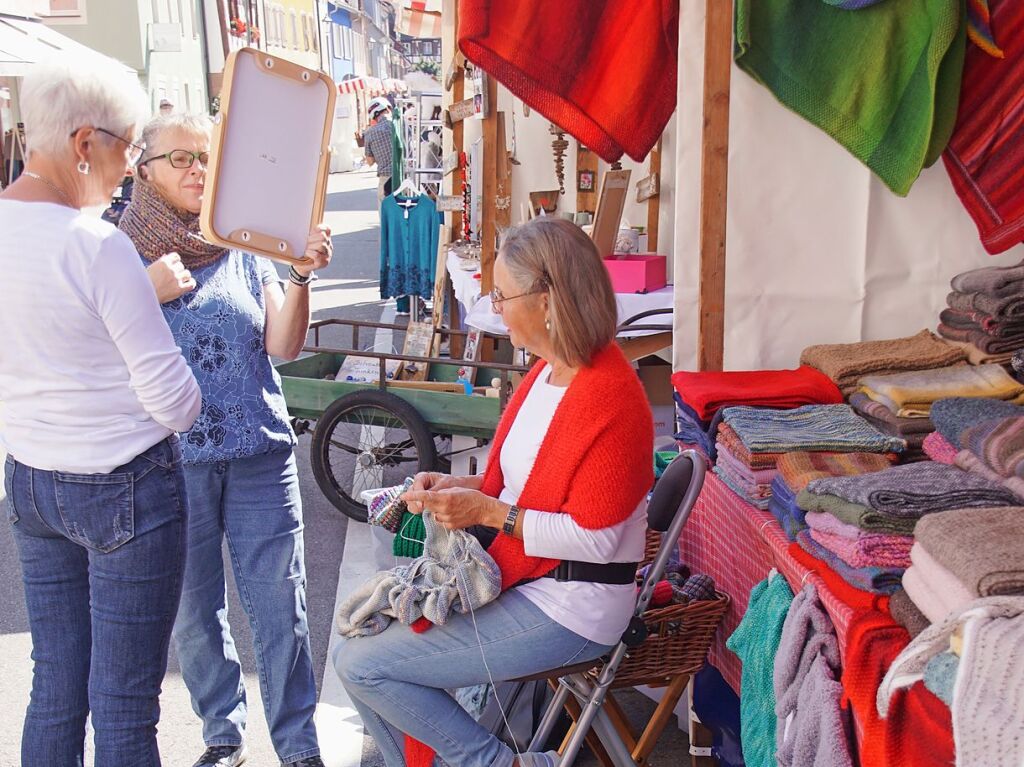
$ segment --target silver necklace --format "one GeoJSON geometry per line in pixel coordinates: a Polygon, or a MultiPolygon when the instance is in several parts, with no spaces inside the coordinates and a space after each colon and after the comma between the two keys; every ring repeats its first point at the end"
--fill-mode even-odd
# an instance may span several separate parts
{"type": "Polygon", "coordinates": [[[73,208],[75,207],[67,193],[52,182],[46,178],[32,171],[23,171],[22,175],[35,179],[39,181],[48,187],[63,199],[67,204],[69,206],[73,208]]]}

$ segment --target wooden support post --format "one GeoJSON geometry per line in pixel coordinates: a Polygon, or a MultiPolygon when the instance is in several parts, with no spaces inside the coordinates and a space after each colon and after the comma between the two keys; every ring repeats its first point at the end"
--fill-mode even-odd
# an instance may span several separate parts
{"type": "Polygon", "coordinates": [[[491,105],[490,115],[483,120],[483,164],[481,181],[474,179],[474,183],[482,183],[481,228],[481,293],[486,295],[493,287],[493,267],[496,254],[497,225],[496,218],[497,170],[498,157],[497,134],[497,80],[492,77],[486,77],[486,99],[491,105]]]}
{"type": "MultiPolygon", "coordinates": [[[[498,111],[496,115],[496,150],[497,154],[496,175],[495,216],[496,229],[499,234],[511,226],[511,212],[512,186],[511,165],[506,140],[506,134],[505,113],[498,111]]],[[[492,103],[492,108],[496,109],[496,104],[492,103]]]]}
{"type": "MultiPolygon", "coordinates": [[[[454,0],[444,0],[442,11],[442,71],[447,72],[450,65],[461,60],[457,45],[458,3],[454,0]]],[[[465,98],[465,68],[458,65],[454,72],[454,78],[449,100],[447,92],[444,99],[445,106],[461,101],[465,98]]],[[[452,151],[461,154],[464,150],[464,140],[465,126],[461,120],[452,126],[452,151]]],[[[462,184],[466,172],[460,167],[454,170],[450,176],[451,182],[450,194],[462,196],[462,184]]],[[[462,235],[462,211],[454,211],[452,215],[451,242],[460,239],[462,235]]]]}
{"type": "MultiPolygon", "coordinates": [[[[654,253],[660,253],[658,246],[660,203],[660,193],[648,199],[647,204],[647,217],[648,251],[654,253]]],[[[662,143],[660,138],[649,154],[649,175],[658,177],[660,186],[661,168],[661,155],[662,143]]]]}
{"type": "Polygon", "coordinates": [[[575,211],[595,213],[597,204],[598,166],[598,158],[595,153],[589,150],[578,141],[576,141],[576,159],[577,181],[569,180],[577,190],[575,211]],[[590,191],[579,191],[577,180],[581,171],[588,171],[592,173],[593,183],[590,191]]]}
{"type": "Polygon", "coordinates": [[[699,307],[697,355],[698,369],[702,371],[718,371],[723,369],[724,341],[726,246],[730,80],[732,59],[733,13],[732,0],[706,0],[701,186],[699,307]]]}

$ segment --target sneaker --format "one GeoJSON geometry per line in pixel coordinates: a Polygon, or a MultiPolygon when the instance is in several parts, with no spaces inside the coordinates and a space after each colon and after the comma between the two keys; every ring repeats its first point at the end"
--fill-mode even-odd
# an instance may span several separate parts
{"type": "Polygon", "coordinates": [[[220,745],[208,747],[192,767],[236,767],[246,761],[247,756],[244,744],[239,745],[220,745]]]}
{"type": "Polygon", "coordinates": [[[282,767],[325,767],[324,763],[319,755],[314,755],[316,756],[307,757],[298,761],[290,762],[282,767]]]}

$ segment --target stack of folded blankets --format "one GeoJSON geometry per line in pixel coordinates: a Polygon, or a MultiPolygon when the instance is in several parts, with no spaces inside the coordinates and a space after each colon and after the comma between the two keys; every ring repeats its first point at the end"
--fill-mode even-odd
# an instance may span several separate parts
{"type": "Polygon", "coordinates": [[[932,411],[937,432],[954,454],[953,462],[959,467],[1000,484],[1020,498],[1024,500],[1024,407],[1000,400],[951,398],[936,402],[932,411]]]}
{"type": "Polygon", "coordinates": [[[927,330],[922,330],[916,335],[904,338],[843,344],[817,345],[806,348],[801,355],[801,364],[814,367],[835,382],[845,396],[849,396],[859,388],[860,379],[867,375],[882,375],[904,371],[927,370],[953,365],[964,361],[966,352],[947,343],[927,330]]]}
{"type": "Polygon", "coordinates": [[[964,350],[972,364],[1008,364],[1014,352],[1024,347],[1024,263],[1009,267],[989,267],[965,272],[954,277],[951,284],[953,291],[947,296],[947,307],[940,315],[939,334],[964,350]]]}
{"type": "Polygon", "coordinates": [[[849,403],[856,412],[881,432],[905,440],[908,447],[901,456],[901,460],[905,462],[920,460],[925,457],[924,446],[925,439],[934,431],[934,426],[928,417],[903,418],[897,415],[885,404],[875,401],[863,392],[857,391],[850,396],[849,403]]]}
{"type": "Polygon", "coordinates": [[[695,448],[710,458],[715,458],[717,432],[725,407],[739,405],[786,409],[815,404],[834,404],[843,402],[842,394],[825,375],[810,367],[802,367],[794,370],[712,372],[675,372],[672,377],[679,429],[676,438],[683,447],[695,448]]]}
{"type": "Polygon", "coordinates": [[[1005,506],[994,508],[957,509],[931,515],[921,520],[915,531],[916,540],[911,551],[912,566],[903,575],[903,585],[910,599],[930,623],[940,623],[951,613],[959,612],[976,599],[993,596],[1024,596],[1024,506],[1005,506]]]}
{"type": "Polygon", "coordinates": [[[916,526],[927,516],[954,509],[1009,507],[1021,502],[1007,488],[982,476],[964,471],[954,466],[925,461],[892,467],[875,473],[812,480],[797,496],[797,505],[807,513],[805,519],[810,529],[797,533],[797,543],[807,552],[824,562],[851,585],[864,591],[889,594],[899,589],[904,569],[909,565],[908,558],[916,526]]]}
{"type": "Polygon", "coordinates": [[[782,455],[789,452],[898,453],[906,447],[902,440],[883,434],[854,413],[848,405],[833,404],[829,405],[809,405],[789,410],[774,410],[743,406],[726,408],[717,435],[717,460],[714,471],[728,487],[746,501],[762,509],[769,508],[772,493],[772,484],[777,474],[777,464],[782,455]]]}
{"type": "Polygon", "coordinates": [[[862,453],[790,452],[781,456],[777,463],[777,473],[772,482],[769,510],[778,521],[789,539],[794,540],[800,531],[806,529],[805,512],[796,502],[796,497],[811,481],[827,477],[850,476],[881,471],[892,466],[897,454],[862,453]]]}

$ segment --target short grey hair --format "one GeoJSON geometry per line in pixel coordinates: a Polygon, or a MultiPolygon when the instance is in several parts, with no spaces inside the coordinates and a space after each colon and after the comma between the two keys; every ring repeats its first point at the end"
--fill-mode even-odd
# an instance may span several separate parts
{"type": "Polygon", "coordinates": [[[62,52],[34,64],[25,76],[20,93],[21,114],[25,127],[27,152],[60,155],[67,151],[71,134],[78,129],[87,126],[104,129],[120,136],[136,131],[146,119],[148,111],[148,99],[135,74],[123,64],[113,59],[94,52],[62,52]]]}
{"type": "Polygon", "coordinates": [[[192,134],[209,136],[212,130],[212,121],[208,116],[200,114],[175,113],[168,115],[161,115],[149,121],[143,129],[142,140],[146,148],[139,162],[143,162],[154,156],[153,150],[163,133],[170,131],[181,131],[192,134]]]}

